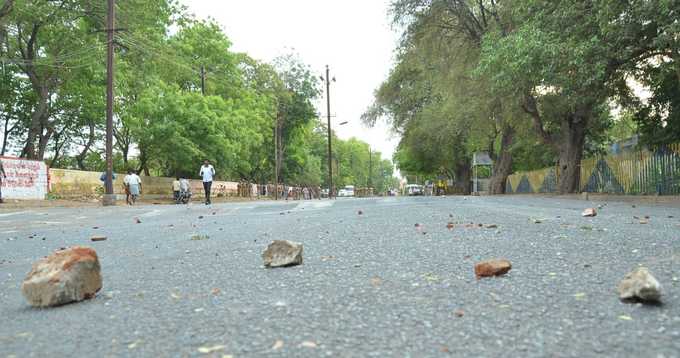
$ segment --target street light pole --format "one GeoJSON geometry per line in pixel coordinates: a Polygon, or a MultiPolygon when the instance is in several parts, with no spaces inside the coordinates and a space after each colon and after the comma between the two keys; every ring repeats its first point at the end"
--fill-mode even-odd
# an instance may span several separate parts
{"type": "Polygon", "coordinates": [[[330,66],[326,65],[326,74],[325,78],[326,86],[327,108],[327,121],[328,143],[328,160],[329,182],[329,199],[334,197],[333,182],[332,173],[333,175],[332,166],[332,148],[331,125],[330,98],[330,84],[329,67],[330,66]]]}

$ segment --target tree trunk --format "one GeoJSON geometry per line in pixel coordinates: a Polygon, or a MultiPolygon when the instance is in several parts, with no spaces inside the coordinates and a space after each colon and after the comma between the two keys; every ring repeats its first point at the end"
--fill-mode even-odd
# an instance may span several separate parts
{"type": "Polygon", "coordinates": [[[504,124],[501,135],[501,146],[498,155],[496,156],[492,174],[490,181],[490,189],[489,187],[490,194],[505,194],[507,177],[511,174],[512,168],[512,154],[510,150],[514,137],[515,131],[513,127],[507,124],[504,124]]]}
{"type": "Polygon", "coordinates": [[[89,124],[89,130],[88,141],[81,152],[76,158],[77,163],[80,170],[86,170],[84,160],[86,159],[87,155],[95,141],[95,125],[92,121],[89,124]]]}
{"type": "Polygon", "coordinates": [[[580,166],[582,158],[588,121],[588,116],[585,111],[582,111],[572,114],[561,123],[561,141],[559,149],[559,173],[558,190],[559,194],[576,193],[580,191],[580,166]]]}
{"type": "Polygon", "coordinates": [[[4,156],[6,152],[7,146],[8,144],[9,134],[14,130],[15,126],[9,127],[10,117],[9,115],[6,115],[4,120],[3,135],[3,142],[2,147],[0,150],[0,156],[4,156]]]}
{"type": "Polygon", "coordinates": [[[471,168],[469,163],[462,163],[456,165],[455,170],[455,186],[461,189],[464,195],[470,195],[471,168]]]}

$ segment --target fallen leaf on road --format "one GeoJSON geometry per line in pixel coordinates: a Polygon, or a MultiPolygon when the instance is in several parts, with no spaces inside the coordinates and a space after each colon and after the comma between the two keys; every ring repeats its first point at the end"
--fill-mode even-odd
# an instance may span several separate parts
{"type": "Polygon", "coordinates": [[[640,220],[639,223],[640,224],[648,224],[648,221],[644,220],[640,220]]]}
{"type": "Polygon", "coordinates": [[[212,294],[215,295],[219,295],[221,291],[219,288],[213,288],[211,291],[212,294]]]}
{"type": "Polygon", "coordinates": [[[318,344],[312,341],[303,341],[301,344],[302,347],[309,348],[316,348],[318,344]]]}
{"type": "Polygon", "coordinates": [[[143,342],[142,340],[135,340],[134,342],[129,344],[128,347],[128,349],[132,349],[136,348],[139,344],[143,342]]]}
{"type": "Polygon", "coordinates": [[[629,321],[633,320],[632,317],[631,317],[627,315],[621,315],[617,317],[621,320],[629,321]]]}
{"type": "Polygon", "coordinates": [[[557,274],[553,272],[551,272],[547,275],[552,276],[556,276],[557,274]]]}
{"type": "Polygon", "coordinates": [[[173,293],[172,292],[171,297],[174,299],[180,299],[181,297],[180,295],[173,293]]]}
{"type": "Polygon", "coordinates": [[[446,346],[442,346],[440,349],[441,352],[444,353],[450,353],[450,351],[448,347],[446,346]]]}
{"type": "Polygon", "coordinates": [[[583,230],[592,231],[593,229],[593,227],[591,226],[581,226],[580,228],[583,230]]]}
{"type": "Polygon", "coordinates": [[[281,340],[276,340],[274,344],[271,349],[273,350],[277,350],[282,348],[284,346],[284,342],[281,340]]]}
{"type": "Polygon", "coordinates": [[[637,216],[633,216],[634,219],[638,220],[641,219],[637,216]]]}
{"type": "Polygon", "coordinates": [[[191,238],[192,241],[205,240],[209,239],[209,236],[207,235],[193,235],[191,238]]]}
{"type": "Polygon", "coordinates": [[[214,345],[216,346],[206,347],[199,347],[198,350],[200,353],[207,354],[222,350],[227,347],[223,345],[214,345]]]}
{"type": "Polygon", "coordinates": [[[538,219],[534,219],[533,222],[533,223],[538,224],[542,223],[542,220],[538,219]]]}
{"type": "Polygon", "coordinates": [[[574,297],[577,299],[581,299],[585,298],[586,294],[581,292],[579,293],[574,294],[574,297]]]}
{"type": "Polygon", "coordinates": [[[335,259],[335,256],[331,256],[333,255],[329,256],[321,256],[321,260],[323,261],[327,261],[335,259]]]}
{"type": "Polygon", "coordinates": [[[377,287],[381,285],[383,281],[380,277],[374,276],[376,277],[371,278],[370,281],[371,285],[375,287],[377,287]]]}

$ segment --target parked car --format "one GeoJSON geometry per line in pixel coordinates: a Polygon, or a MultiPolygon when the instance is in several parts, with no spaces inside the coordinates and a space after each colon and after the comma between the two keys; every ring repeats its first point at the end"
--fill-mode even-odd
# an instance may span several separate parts
{"type": "Polygon", "coordinates": [[[321,190],[320,194],[322,198],[328,198],[329,196],[329,189],[321,189],[321,190]]]}
{"type": "Polygon", "coordinates": [[[411,196],[418,196],[423,195],[423,187],[422,185],[414,184],[410,184],[406,185],[405,190],[406,195],[411,196]]]}
{"type": "Polygon", "coordinates": [[[348,185],[338,191],[338,197],[354,197],[355,193],[354,192],[354,186],[352,185],[348,185]]]}

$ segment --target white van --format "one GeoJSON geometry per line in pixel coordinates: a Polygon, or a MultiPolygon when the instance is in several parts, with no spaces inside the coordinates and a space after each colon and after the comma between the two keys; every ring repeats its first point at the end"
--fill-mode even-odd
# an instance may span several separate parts
{"type": "Polygon", "coordinates": [[[354,197],[355,194],[353,185],[348,185],[338,191],[338,197],[354,197]]]}

